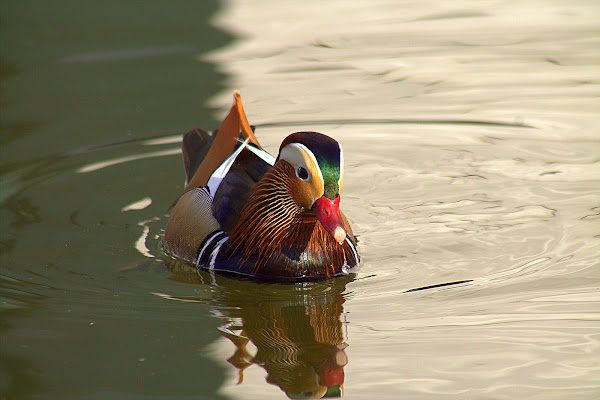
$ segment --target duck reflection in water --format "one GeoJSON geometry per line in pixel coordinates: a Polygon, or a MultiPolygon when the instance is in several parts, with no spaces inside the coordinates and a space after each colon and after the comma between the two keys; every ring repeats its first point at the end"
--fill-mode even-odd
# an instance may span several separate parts
{"type": "Polygon", "coordinates": [[[206,272],[192,273],[170,268],[173,274],[171,279],[188,283],[197,283],[205,287],[218,288],[217,306],[215,311],[228,322],[219,328],[221,334],[234,344],[233,354],[227,361],[238,370],[238,384],[243,384],[244,370],[256,364],[267,371],[267,382],[279,386],[289,398],[302,399],[343,396],[344,368],[348,361],[346,354],[342,318],[345,287],[352,277],[342,277],[322,282],[314,282],[291,285],[257,283],[252,281],[242,281],[220,276],[212,276],[206,272]]]}

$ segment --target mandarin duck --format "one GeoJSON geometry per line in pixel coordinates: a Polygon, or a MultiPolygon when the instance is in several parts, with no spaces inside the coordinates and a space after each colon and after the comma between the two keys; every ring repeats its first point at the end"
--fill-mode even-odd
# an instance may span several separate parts
{"type": "Polygon", "coordinates": [[[234,105],[217,130],[211,134],[198,128],[184,134],[182,150],[186,180],[184,192],[176,202],[167,222],[163,244],[167,254],[215,272],[240,274],[260,278],[279,280],[317,280],[348,274],[359,262],[356,241],[347,219],[339,209],[340,195],[343,179],[343,153],[341,145],[332,138],[318,132],[295,132],[283,140],[276,159],[261,148],[246,118],[239,92],[234,91],[234,105]]]}

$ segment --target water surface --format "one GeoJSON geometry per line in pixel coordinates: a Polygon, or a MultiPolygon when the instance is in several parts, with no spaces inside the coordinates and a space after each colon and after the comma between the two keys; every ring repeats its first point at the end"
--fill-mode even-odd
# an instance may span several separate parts
{"type": "Polygon", "coordinates": [[[2,2],[2,121],[0,171],[0,269],[1,323],[0,393],[7,398],[155,398],[278,399],[302,393],[337,395],[342,381],[344,398],[593,399],[600,395],[598,219],[600,215],[599,7],[589,2],[404,2],[382,0],[365,7],[363,2],[244,3],[145,2],[145,6],[61,2],[31,7],[12,1],[2,2]],[[346,161],[342,206],[360,240],[363,264],[355,278],[296,286],[253,283],[166,267],[159,247],[169,205],[184,186],[178,143],[181,132],[196,126],[214,128],[231,104],[231,90],[240,88],[250,122],[256,124],[259,141],[273,153],[289,132],[312,129],[334,136],[343,144],[346,161]],[[465,280],[464,284],[414,291],[410,289],[465,280]]]}

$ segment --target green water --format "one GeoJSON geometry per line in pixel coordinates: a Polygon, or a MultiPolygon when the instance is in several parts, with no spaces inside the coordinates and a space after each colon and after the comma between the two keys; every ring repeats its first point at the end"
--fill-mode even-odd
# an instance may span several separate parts
{"type": "Polygon", "coordinates": [[[131,140],[164,132],[177,133],[194,126],[200,121],[216,124],[214,113],[204,101],[224,87],[226,78],[211,64],[198,61],[196,55],[225,45],[232,36],[209,25],[209,19],[220,8],[216,2],[13,2],[2,2],[2,113],[1,156],[2,188],[1,228],[2,346],[0,392],[7,398],[49,397],[54,398],[110,398],[193,395],[213,397],[224,378],[224,368],[197,353],[220,335],[207,307],[185,307],[181,310],[149,292],[165,290],[167,272],[142,267],[140,272],[122,272],[146,259],[132,246],[140,235],[139,221],[163,215],[174,196],[172,182],[181,182],[181,169],[174,157],[161,157],[97,173],[79,174],[75,171],[87,162],[126,155],[133,147],[109,145],[114,142],[131,140]],[[149,196],[154,204],[141,211],[120,212],[123,206],[149,196]]]}

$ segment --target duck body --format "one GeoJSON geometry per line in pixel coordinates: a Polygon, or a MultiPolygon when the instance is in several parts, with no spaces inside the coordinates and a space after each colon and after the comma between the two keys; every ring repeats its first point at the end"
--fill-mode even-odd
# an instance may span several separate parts
{"type": "Polygon", "coordinates": [[[184,135],[182,150],[186,175],[186,189],[173,208],[166,227],[164,247],[168,254],[212,271],[245,275],[263,279],[282,280],[317,280],[347,274],[360,263],[356,243],[348,221],[339,209],[340,194],[343,177],[343,152],[338,142],[328,136],[315,132],[297,132],[290,135],[282,142],[277,159],[273,157],[261,148],[246,120],[239,94],[235,92],[235,104],[217,131],[212,133],[197,129],[184,135]]]}

